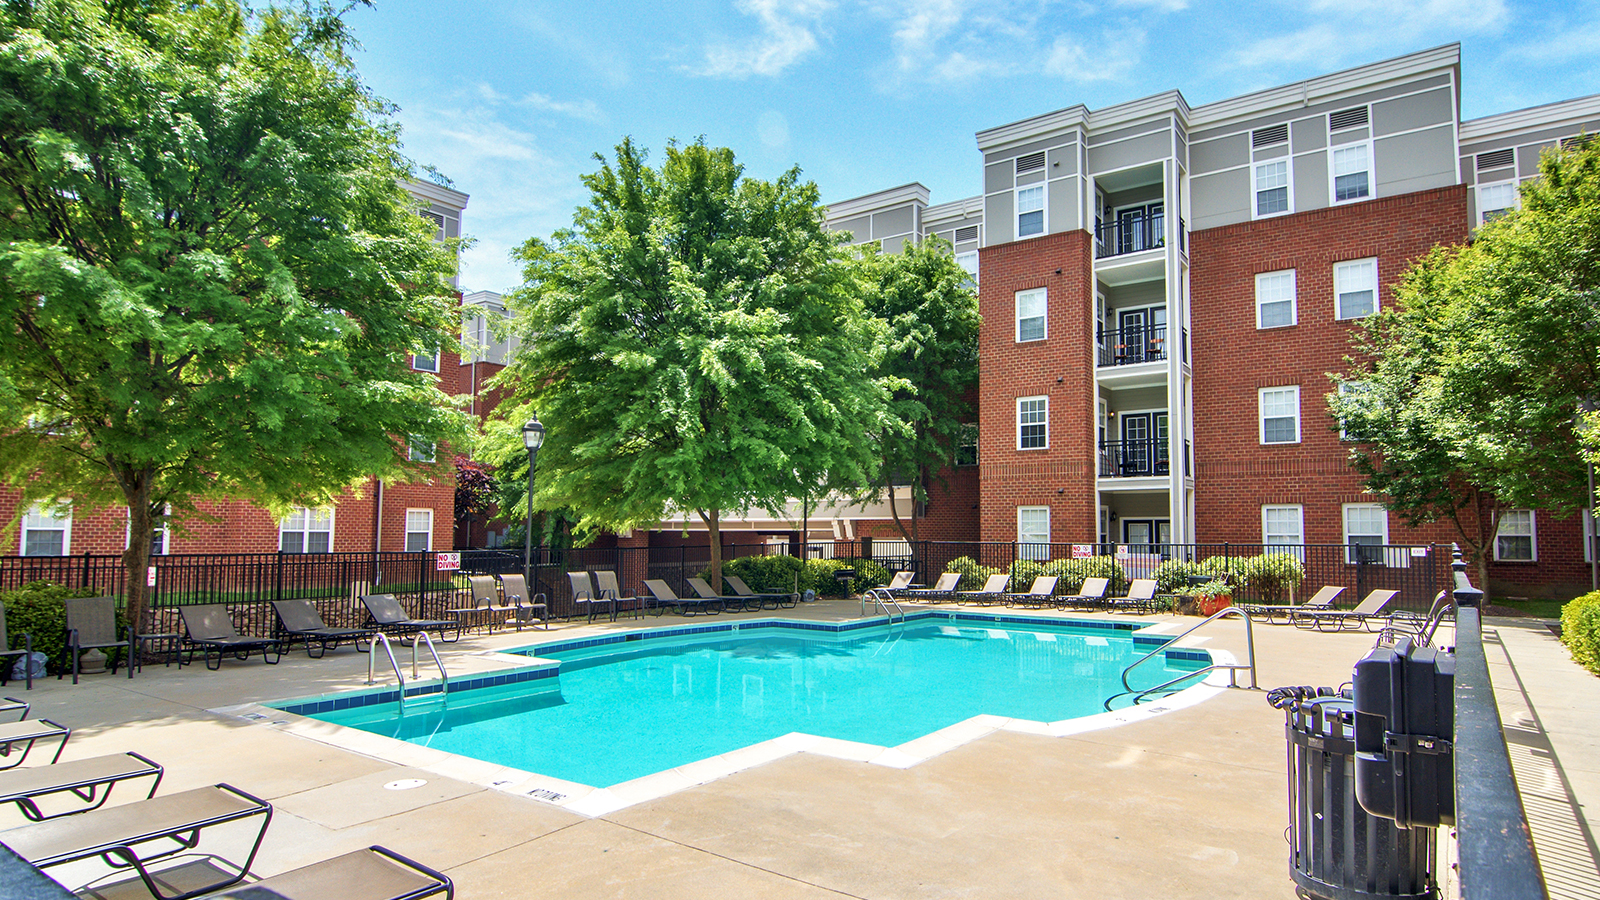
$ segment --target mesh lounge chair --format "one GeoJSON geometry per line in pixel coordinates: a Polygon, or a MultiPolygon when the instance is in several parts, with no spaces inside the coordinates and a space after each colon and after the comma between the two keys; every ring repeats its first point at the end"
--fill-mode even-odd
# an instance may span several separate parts
{"type": "Polygon", "coordinates": [[[1105,598],[1106,608],[1112,611],[1124,611],[1144,614],[1158,612],[1158,605],[1155,598],[1157,583],[1154,579],[1134,579],[1130,584],[1126,596],[1105,598]]]}
{"type": "MultiPolygon", "coordinates": [[[[27,689],[31,690],[33,686],[32,641],[31,633],[22,634],[24,646],[20,649],[11,650],[6,625],[4,606],[0,603],[0,686],[8,681],[12,665],[10,658],[20,656],[26,661],[24,667],[27,689]]],[[[0,709],[5,709],[4,705],[0,703],[0,709]]]]}
{"type": "Polygon", "coordinates": [[[658,579],[645,579],[644,584],[661,607],[675,607],[681,615],[689,616],[699,612],[710,614],[716,614],[723,611],[723,604],[721,600],[708,600],[696,598],[681,598],[675,594],[669,585],[658,579]]]}
{"type": "MultiPolygon", "coordinates": [[[[259,849],[271,816],[271,804],[224,783],[213,786],[21,826],[0,832],[0,841],[29,863],[41,869],[101,857],[110,867],[135,869],[149,892],[159,900],[185,900],[235,884],[244,878],[259,849]],[[150,865],[196,848],[204,830],[221,824],[259,817],[260,825],[246,861],[233,872],[223,870],[218,881],[173,895],[150,865]]],[[[223,861],[215,855],[206,856],[215,865],[223,861]]]]}
{"type": "Polygon", "coordinates": [[[963,603],[969,601],[975,602],[985,605],[1004,601],[1009,580],[1009,574],[990,575],[980,590],[956,592],[957,601],[963,603]]]}
{"type": "Polygon", "coordinates": [[[343,900],[416,900],[441,894],[448,900],[453,897],[453,885],[450,879],[441,873],[380,846],[365,848],[209,896],[207,900],[323,900],[334,896],[343,900]]]}
{"type": "Polygon", "coordinates": [[[603,598],[609,598],[615,603],[619,610],[632,608],[637,615],[643,612],[647,604],[645,598],[634,596],[624,596],[617,575],[614,571],[602,569],[592,571],[598,595],[603,598]]]}
{"type": "Polygon", "coordinates": [[[1089,577],[1084,579],[1077,593],[1071,595],[1058,598],[1057,603],[1058,607],[1063,609],[1070,608],[1092,609],[1105,607],[1105,593],[1109,586],[1109,579],[1104,577],[1089,577]]]}
{"type": "Polygon", "coordinates": [[[14,769],[23,762],[36,744],[42,741],[58,741],[51,763],[57,762],[70,735],[70,729],[46,719],[0,724],[0,770],[14,769]]]}
{"type": "Polygon", "coordinates": [[[359,651],[361,639],[370,639],[375,631],[370,628],[334,628],[326,625],[312,600],[295,600],[272,601],[283,651],[289,651],[295,641],[304,641],[309,658],[321,658],[329,648],[335,648],[344,641],[352,641],[359,651]]]}
{"type": "Polygon", "coordinates": [[[235,629],[226,606],[222,603],[181,607],[180,612],[185,631],[184,641],[191,664],[195,649],[201,649],[207,669],[214,671],[219,670],[226,655],[231,652],[240,660],[246,660],[253,651],[260,650],[264,661],[271,665],[279,662],[283,651],[282,643],[277,638],[262,638],[241,636],[235,629]]]}
{"type": "Polygon", "coordinates": [[[747,604],[754,598],[763,609],[796,608],[800,597],[795,593],[763,593],[754,591],[737,575],[724,574],[724,581],[735,593],[743,598],[747,604]]]}
{"type": "Polygon", "coordinates": [[[1006,595],[1006,605],[1011,606],[1044,607],[1052,605],[1053,596],[1059,576],[1037,576],[1028,592],[1019,594],[1013,593],[1006,595]]]}
{"type": "MultiPolygon", "coordinates": [[[[66,651],[70,660],[74,685],[79,682],[81,652],[92,649],[128,648],[128,641],[119,638],[114,598],[108,597],[70,598],[64,600],[67,619],[66,651]]],[[[112,660],[111,669],[113,675],[120,660],[112,660]]]]}
{"type": "Polygon", "coordinates": [[[1379,589],[1371,591],[1354,610],[1297,610],[1289,613],[1290,621],[1298,627],[1323,631],[1359,630],[1364,627],[1369,628],[1374,621],[1382,620],[1386,625],[1391,617],[1382,611],[1400,591],[1379,589]]]}
{"type": "Polygon", "coordinates": [[[468,576],[470,603],[465,606],[447,610],[461,621],[465,627],[475,627],[486,626],[492,635],[495,625],[511,621],[510,615],[514,611],[513,607],[501,601],[499,586],[492,575],[468,576]]]}
{"type": "Polygon", "coordinates": [[[910,585],[912,580],[915,576],[915,572],[908,570],[903,570],[895,573],[891,580],[883,589],[888,591],[893,594],[906,590],[910,585]]]}
{"type": "Polygon", "coordinates": [[[29,702],[10,697],[0,698],[0,716],[12,713],[18,713],[18,721],[25,720],[32,706],[29,702]]]}
{"type": "Polygon", "coordinates": [[[614,597],[602,597],[595,589],[592,577],[588,571],[567,573],[573,599],[573,615],[587,613],[587,621],[591,623],[602,610],[608,614],[611,621],[616,621],[616,602],[614,597]]]}
{"type": "Polygon", "coordinates": [[[40,821],[97,809],[107,801],[114,786],[122,781],[154,776],[146,799],[154,796],[163,776],[163,767],[136,753],[129,752],[40,766],[17,768],[0,772],[0,804],[15,802],[25,818],[31,821],[40,821]],[[89,805],[76,804],[57,812],[45,812],[38,804],[39,799],[68,794],[89,805]]]}
{"type": "Polygon", "coordinates": [[[1271,624],[1287,624],[1292,613],[1305,611],[1332,610],[1332,604],[1346,589],[1342,586],[1324,586],[1303,604],[1293,605],[1236,604],[1237,607],[1253,618],[1262,619],[1271,624]],[[1281,617],[1282,622],[1274,621],[1281,617]]]}
{"type": "Polygon", "coordinates": [[[544,595],[530,596],[524,576],[520,574],[503,574],[501,579],[506,605],[513,609],[518,630],[537,619],[547,631],[549,627],[548,607],[544,595]]]}
{"type": "Polygon", "coordinates": [[[933,603],[956,599],[956,593],[955,589],[961,577],[960,573],[950,572],[944,572],[932,588],[906,588],[901,592],[903,598],[933,603]]]}
{"type": "Polygon", "coordinates": [[[453,642],[460,639],[462,627],[460,621],[413,619],[408,615],[396,597],[391,594],[362,595],[361,600],[368,610],[370,623],[378,630],[395,635],[412,635],[420,631],[437,632],[442,642],[453,642]],[[453,632],[454,637],[446,637],[446,632],[453,632]]]}
{"type": "Polygon", "coordinates": [[[686,580],[698,597],[705,600],[721,600],[724,611],[759,611],[761,607],[760,599],[739,594],[719,595],[704,579],[697,577],[691,577],[686,580]]]}

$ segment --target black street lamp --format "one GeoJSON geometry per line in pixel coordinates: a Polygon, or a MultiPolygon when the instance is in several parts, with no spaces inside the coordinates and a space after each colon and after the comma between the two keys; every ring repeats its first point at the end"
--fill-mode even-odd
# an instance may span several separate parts
{"type": "Polygon", "coordinates": [[[530,601],[536,591],[535,583],[532,575],[532,525],[534,473],[537,455],[545,436],[545,428],[538,420],[536,415],[522,426],[522,435],[525,447],[528,452],[529,464],[527,498],[527,516],[525,532],[525,556],[524,577],[530,601]]]}

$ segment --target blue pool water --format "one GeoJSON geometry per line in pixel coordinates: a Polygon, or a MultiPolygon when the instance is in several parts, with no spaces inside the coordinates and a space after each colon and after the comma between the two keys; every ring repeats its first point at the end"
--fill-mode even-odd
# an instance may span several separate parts
{"type": "MultiPolygon", "coordinates": [[[[1103,712],[1104,699],[1122,691],[1120,672],[1154,645],[1136,646],[1128,631],[1040,626],[976,627],[913,622],[906,625],[840,634],[775,628],[569,649],[533,649],[532,655],[561,660],[558,678],[451,692],[446,704],[435,698],[410,698],[403,716],[393,702],[312,714],[316,718],[475,758],[593,786],[608,786],[795,732],[886,746],[895,746],[980,714],[1049,722],[1103,712]]],[[[1191,653],[1152,661],[1139,669],[1135,687],[1153,686],[1205,665],[1191,653]]]]}

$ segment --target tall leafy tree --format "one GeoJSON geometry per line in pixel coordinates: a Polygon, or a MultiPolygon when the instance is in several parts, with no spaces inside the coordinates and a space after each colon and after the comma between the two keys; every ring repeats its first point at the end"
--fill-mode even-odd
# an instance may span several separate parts
{"type": "Polygon", "coordinates": [[[920,243],[907,242],[899,254],[881,254],[869,248],[863,258],[868,288],[865,301],[869,312],[884,321],[888,331],[880,372],[899,381],[891,396],[889,409],[896,426],[878,436],[879,465],[875,485],[887,494],[895,523],[907,540],[916,540],[915,504],[927,502],[929,484],[950,464],[964,427],[975,421],[971,394],[978,377],[977,345],[980,320],[977,298],[970,276],[956,263],[950,244],[932,237],[920,243]],[[893,498],[894,484],[908,480],[913,489],[912,521],[909,530],[893,498]]]}
{"type": "Polygon", "coordinates": [[[674,511],[693,512],[709,530],[713,574],[720,586],[721,516],[754,508],[777,509],[805,481],[824,471],[837,480],[861,484],[875,467],[870,436],[886,428],[885,385],[874,375],[881,352],[882,326],[862,309],[857,269],[844,255],[840,237],[825,230],[816,188],[791,169],[773,182],[745,178],[730,149],[669,145],[660,169],[649,167],[644,150],[626,139],[596,173],[583,178],[591,194],[570,228],[520,248],[526,284],[506,298],[522,340],[519,353],[499,377],[516,399],[499,407],[512,424],[536,410],[549,431],[537,463],[535,505],[572,508],[582,528],[648,528],[674,511]]]}
{"type": "Polygon", "coordinates": [[[130,619],[139,621],[148,600],[145,575],[154,523],[167,513],[180,522],[208,498],[247,498],[272,508],[323,502],[368,476],[398,479],[430,470],[406,458],[407,435],[435,441],[455,435],[462,423],[430,376],[404,366],[407,351],[433,352],[456,328],[452,248],[439,244],[400,184],[409,175],[389,109],[363,87],[346,52],[350,43],[340,18],[325,5],[249,11],[230,0],[12,0],[0,6],[0,318],[0,471],[28,500],[70,501],[77,509],[126,506],[131,517],[125,562],[130,619]]]}
{"type": "Polygon", "coordinates": [[[1585,458],[1600,452],[1600,420],[1592,411],[1600,397],[1600,145],[1550,151],[1541,159],[1540,177],[1521,186],[1521,209],[1482,227],[1470,245],[1437,248],[1412,267],[1396,290],[1396,305],[1373,319],[1357,345],[1372,361],[1357,360],[1329,406],[1363,442],[1352,448],[1352,459],[1373,490],[1390,494],[1390,506],[1412,522],[1455,519],[1486,583],[1486,560],[1501,508],[1543,508],[1561,511],[1588,506],[1585,458]]]}

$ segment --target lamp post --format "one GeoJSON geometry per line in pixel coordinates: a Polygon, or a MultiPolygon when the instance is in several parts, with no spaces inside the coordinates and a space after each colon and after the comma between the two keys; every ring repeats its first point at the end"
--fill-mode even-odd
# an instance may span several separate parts
{"type": "Polygon", "coordinates": [[[523,441],[528,453],[529,463],[527,498],[527,515],[525,531],[525,555],[524,578],[528,593],[527,601],[531,603],[531,599],[537,591],[532,574],[532,525],[534,473],[537,455],[545,436],[545,428],[538,420],[536,415],[522,426],[523,441]]]}

